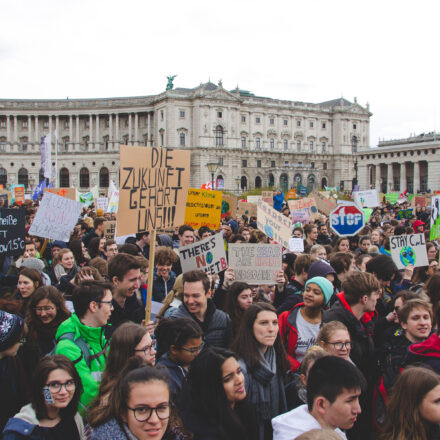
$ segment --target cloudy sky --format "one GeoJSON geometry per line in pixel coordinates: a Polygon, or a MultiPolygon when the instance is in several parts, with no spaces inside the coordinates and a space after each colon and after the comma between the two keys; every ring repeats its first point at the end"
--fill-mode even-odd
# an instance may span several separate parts
{"type": "Polygon", "coordinates": [[[351,101],[355,96],[361,105],[370,104],[371,118],[371,146],[376,146],[379,138],[391,139],[440,129],[439,57],[438,53],[440,1],[436,0],[409,1],[405,0],[285,0],[262,1],[258,0],[170,0],[166,1],[138,0],[1,0],[0,55],[0,98],[65,98],[126,96],[156,94],[165,89],[167,75],[176,74],[175,87],[194,87],[210,78],[215,84],[221,78],[225,88],[232,89],[237,85],[260,96],[311,102],[320,102],[343,96],[351,101]]]}

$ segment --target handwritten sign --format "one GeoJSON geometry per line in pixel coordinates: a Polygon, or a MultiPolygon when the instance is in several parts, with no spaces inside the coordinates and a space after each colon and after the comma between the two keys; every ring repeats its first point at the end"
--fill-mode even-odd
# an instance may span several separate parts
{"type": "Polygon", "coordinates": [[[96,204],[96,209],[102,209],[106,213],[109,201],[110,200],[106,197],[101,197],[97,199],[96,204]]]}
{"type": "Polygon", "coordinates": [[[111,195],[109,201],[109,203],[107,209],[107,213],[114,213],[118,212],[119,195],[119,191],[118,190],[114,190],[111,195]]]}
{"type": "Polygon", "coordinates": [[[271,206],[273,206],[273,192],[271,191],[262,191],[261,199],[266,203],[270,205],[271,206]]]}
{"type": "Polygon", "coordinates": [[[295,237],[291,237],[289,240],[289,249],[291,252],[295,252],[300,253],[304,252],[304,242],[302,238],[295,237]]]}
{"type": "Polygon", "coordinates": [[[237,211],[237,197],[232,195],[224,194],[222,194],[222,198],[221,217],[222,219],[229,215],[230,215],[235,219],[237,211]]]}
{"type": "Polygon", "coordinates": [[[289,218],[283,215],[261,200],[259,200],[257,207],[257,227],[270,238],[281,244],[286,248],[289,248],[289,240],[291,236],[292,222],[289,218]]]}
{"type": "Polygon", "coordinates": [[[294,188],[290,190],[289,191],[287,195],[287,199],[289,200],[294,199],[296,199],[297,195],[296,194],[296,189],[294,188]]]}
{"type": "Polygon", "coordinates": [[[427,254],[425,238],[423,233],[419,234],[405,235],[394,236],[390,237],[390,245],[391,255],[399,270],[400,269],[404,269],[409,265],[413,265],[414,267],[425,266],[429,265],[427,254]]]}
{"type": "Polygon", "coordinates": [[[249,217],[256,217],[257,215],[257,204],[255,203],[240,201],[238,202],[237,213],[239,215],[245,215],[249,217]]]}
{"type": "Polygon", "coordinates": [[[379,197],[377,190],[373,189],[372,190],[360,191],[353,192],[354,202],[361,208],[372,208],[380,206],[379,197]]]}
{"type": "Polygon", "coordinates": [[[221,272],[227,268],[227,261],[223,238],[223,234],[219,233],[198,242],[185,246],[179,248],[180,261],[182,266],[182,272],[184,273],[191,270],[203,270],[211,275],[221,272]]]}
{"type": "Polygon", "coordinates": [[[70,238],[70,234],[74,228],[82,209],[82,203],[47,192],[43,196],[38,210],[29,231],[29,235],[35,235],[35,236],[68,242],[70,238]]]}
{"type": "Polygon", "coordinates": [[[336,207],[336,203],[334,199],[335,198],[330,197],[330,194],[327,193],[328,197],[327,198],[325,194],[322,194],[318,192],[317,192],[313,194],[319,213],[320,212],[328,216],[332,210],[336,207]]]}
{"type": "Polygon", "coordinates": [[[22,255],[25,249],[25,213],[24,209],[12,209],[0,208],[0,256],[2,255],[17,256],[22,255]]]}
{"type": "MultiPolygon", "coordinates": [[[[295,212],[301,211],[305,213],[308,217],[311,220],[315,219],[318,215],[318,209],[316,205],[315,198],[311,197],[304,198],[295,200],[289,200],[288,202],[289,208],[292,214],[295,212]]],[[[301,221],[299,220],[294,220],[292,216],[293,221],[301,221]]]]}
{"type": "Polygon", "coordinates": [[[25,198],[25,191],[24,186],[16,186],[14,189],[14,193],[15,203],[20,204],[21,204],[24,202],[25,198]]]}
{"type": "Polygon", "coordinates": [[[396,192],[392,193],[387,193],[383,196],[385,196],[385,200],[386,202],[390,202],[391,204],[395,204],[399,198],[399,196],[400,194],[396,192]]]}
{"type": "Polygon", "coordinates": [[[104,238],[107,240],[113,239],[115,238],[116,222],[117,221],[105,221],[104,224],[104,238]]]}
{"type": "Polygon", "coordinates": [[[220,228],[222,199],[222,193],[219,191],[215,191],[200,189],[196,189],[190,188],[188,191],[188,195],[186,204],[185,219],[185,224],[193,227],[194,228],[199,228],[202,226],[206,226],[214,230],[220,228]]]}
{"type": "Polygon", "coordinates": [[[229,266],[234,269],[235,281],[246,282],[253,285],[268,284],[276,284],[277,272],[282,269],[282,246],[275,244],[258,244],[230,243],[228,248],[229,266]]]}
{"type": "Polygon", "coordinates": [[[186,199],[188,190],[190,171],[190,150],[175,150],[167,148],[120,146],[120,179],[119,202],[117,225],[118,234],[122,235],[153,230],[161,230],[184,224],[185,218],[186,199]]]}
{"type": "Polygon", "coordinates": [[[76,197],[76,189],[74,188],[46,188],[45,187],[44,192],[48,192],[56,194],[63,197],[66,197],[72,200],[77,200],[76,197]]]}
{"type": "Polygon", "coordinates": [[[248,195],[247,198],[247,202],[249,203],[253,203],[257,204],[259,202],[257,201],[261,199],[261,196],[256,196],[248,195]]]}

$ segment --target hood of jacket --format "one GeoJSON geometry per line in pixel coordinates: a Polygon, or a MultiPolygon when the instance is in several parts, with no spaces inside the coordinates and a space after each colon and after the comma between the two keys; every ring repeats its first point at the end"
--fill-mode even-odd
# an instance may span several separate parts
{"type": "Polygon", "coordinates": [[[58,340],[60,336],[66,333],[70,333],[70,332],[75,334],[75,339],[81,337],[90,343],[95,343],[100,344],[102,340],[104,329],[104,327],[92,327],[84,325],[79,319],[75,312],[72,316],[60,324],[57,331],[56,336],[56,340],[58,340]]]}
{"type": "Polygon", "coordinates": [[[439,336],[434,332],[430,337],[423,342],[411,345],[409,348],[410,353],[412,353],[416,355],[421,356],[440,358],[440,340],[439,336]]]}
{"type": "MultiPolygon", "coordinates": [[[[337,296],[343,307],[354,315],[352,310],[345,298],[344,292],[340,292],[335,296],[337,296]]],[[[376,312],[365,312],[361,320],[364,324],[366,324],[372,320],[375,315],[376,312]]]]}
{"type": "Polygon", "coordinates": [[[413,229],[415,234],[420,233],[417,230],[418,226],[423,226],[423,231],[424,229],[425,222],[424,224],[424,222],[420,220],[416,220],[413,225],[413,229]]]}

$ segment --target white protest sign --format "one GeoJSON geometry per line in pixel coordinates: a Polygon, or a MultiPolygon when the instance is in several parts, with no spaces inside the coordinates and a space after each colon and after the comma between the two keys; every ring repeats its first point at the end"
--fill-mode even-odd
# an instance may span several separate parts
{"type": "Polygon", "coordinates": [[[101,197],[97,199],[96,209],[102,209],[105,213],[107,210],[107,209],[109,201],[107,197],[101,197]]]}
{"type": "Polygon", "coordinates": [[[109,200],[109,203],[107,209],[107,213],[116,213],[118,212],[119,192],[120,191],[116,190],[114,191],[113,191],[111,196],[109,200]]]}
{"type": "Polygon", "coordinates": [[[364,208],[372,208],[380,206],[378,192],[374,189],[370,190],[353,192],[354,201],[359,207],[364,208]]]}
{"type": "Polygon", "coordinates": [[[285,216],[260,199],[257,206],[257,225],[259,229],[276,242],[281,244],[286,248],[288,248],[291,235],[292,223],[291,219],[285,216]]]}
{"type": "Polygon", "coordinates": [[[210,274],[216,274],[227,268],[227,262],[225,249],[224,245],[223,234],[219,233],[190,245],[184,246],[179,248],[180,261],[181,263],[183,273],[192,270],[203,270],[210,274]]]}
{"type": "Polygon", "coordinates": [[[427,254],[425,238],[423,233],[419,234],[405,235],[394,236],[390,237],[390,243],[391,255],[393,260],[399,269],[404,269],[409,265],[413,265],[414,267],[425,266],[429,265],[427,254]]]}
{"type": "Polygon", "coordinates": [[[35,235],[35,236],[68,242],[75,225],[82,210],[82,203],[48,192],[45,192],[35,217],[29,230],[29,235],[35,235]]]}
{"type": "Polygon", "coordinates": [[[300,253],[304,252],[304,243],[303,239],[296,237],[291,237],[289,240],[289,250],[292,252],[296,252],[300,253]]]}
{"type": "Polygon", "coordinates": [[[233,268],[235,277],[235,281],[240,281],[255,285],[267,284],[271,285],[276,284],[277,272],[282,270],[282,246],[278,244],[264,244],[230,243],[228,249],[229,267],[233,268]]]}

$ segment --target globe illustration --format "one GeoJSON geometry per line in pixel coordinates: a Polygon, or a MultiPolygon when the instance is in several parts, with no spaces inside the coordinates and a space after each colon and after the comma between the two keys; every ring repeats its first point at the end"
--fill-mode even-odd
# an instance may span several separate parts
{"type": "Polygon", "coordinates": [[[264,229],[265,230],[265,234],[270,238],[274,237],[273,236],[273,230],[270,225],[266,225],[264,229]]]}
{"type": "Polygon", "coordinates": [[[211,252],[208,252],[206,256],[206,260],[208,264],[211,264],[213,260],[213,256],[211,252]]]}
{"type": "Polygon", "coordinates": [[[415,253],[412,247],[410,246],[406,246],[401,249],[400,254],[400,259],[403,265],[406,266],[410,265],[414,265],[416,260],[415,253]]]}

